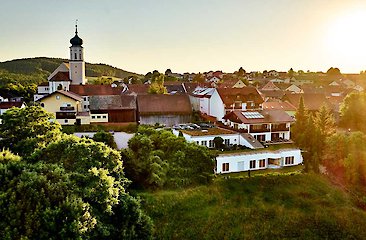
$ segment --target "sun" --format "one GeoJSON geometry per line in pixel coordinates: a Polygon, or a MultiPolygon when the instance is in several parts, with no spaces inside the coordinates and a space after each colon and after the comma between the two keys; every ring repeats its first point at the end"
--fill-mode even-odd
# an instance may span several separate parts
{"type": "Polygon", "coordinates": [[[355,10],[343,15],[337,16],[335,20],[330,23],[327,30],[326,46],[328,50],[334,57],[343,59],[343,61],[348,61],[348,64],[360,65],[362,61],[366,62],[366,31],[364,30],[366,26],[366,10],[364,9],[362,10],[355,10]]]}

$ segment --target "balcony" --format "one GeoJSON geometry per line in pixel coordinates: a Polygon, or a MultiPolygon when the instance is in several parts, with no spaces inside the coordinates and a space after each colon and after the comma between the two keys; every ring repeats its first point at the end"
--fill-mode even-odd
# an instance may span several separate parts
{"type": "Polygon", "coordinates": [[[60,111],[73,111],[76,109],[72,106],[69,106],[65,107],[60,107],[60,111]]]}
{"type": "Polygon", "coordinates": [[[56,119],[76,119],[76,112],[56,112],[56,119]]]}
{"type": "Polygon", "coordinates": [[[272,125],[271,130],[271,132],[278,132],[289,131],[289,127],[286,126],[286,124],[279,124],[277,125],[272,125]]]}
{"type": "Polygon", "coordinates": [[[255,133],[270,132],[268,125],[264,125],[266,124],[262,125],[251,125],[250,128],[249,132],[251,133],[255,133]]]}

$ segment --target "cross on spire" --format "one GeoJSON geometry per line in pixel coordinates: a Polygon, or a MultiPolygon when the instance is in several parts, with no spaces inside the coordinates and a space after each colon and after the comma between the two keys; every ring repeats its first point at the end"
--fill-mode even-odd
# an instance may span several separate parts
{"type": "Polygon", "coordinates": [[[75,27],[76,29],[75,34],[78,34],[77,27],[78,19],[76,19],[75,23],[75,27]]]}

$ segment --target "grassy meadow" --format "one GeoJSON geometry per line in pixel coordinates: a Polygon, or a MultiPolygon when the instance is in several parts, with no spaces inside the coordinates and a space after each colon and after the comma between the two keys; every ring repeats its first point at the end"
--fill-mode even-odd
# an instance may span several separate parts
{"type": "Polygon", "coordinates": [[[366,239],[366,213],[362,210],[357,208],[347,194],[330,184],[326,179],[321,176],[310,174],[285,174],[278,176],[271,175],[265,176],[257,176],[249,178],[216,178],[213,183],[207,186],[200,186],[187,189],[155,192],[145,192],[140,194],[143,206],[155,223],[155,238],[160,239],[306,239],[366,239]]]}

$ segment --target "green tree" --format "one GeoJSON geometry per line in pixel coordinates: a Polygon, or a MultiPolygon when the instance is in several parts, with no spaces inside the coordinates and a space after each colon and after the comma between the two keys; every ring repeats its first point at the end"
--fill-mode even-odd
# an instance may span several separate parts
{"type": "Polygon", "coordinates": [[[21,108],[13,108],[7,111],[1,116],[2,122],[0,126],[0,135],[1,139],[0,144],[2,148],[8,148],[14,152],[23,155],[30,155],[35,149],[45,147],[47,144],[56,140],[61,136],[61,127],[57,122],[53,121],[54,117],[53,115],[47,112],[42,108],[38,106],[31,106],[20,109],[21,108]]]}
{"type": "Polygon", "coordinates": [[[288,77],[290,78],[294,77],[295,73],[296,72],[292,69],[294,68],[290,68],[290,70],[288,72],[288,77]]]}
{"type": "Polygon", "coordinates": [[[99,132],[95,133],[92,139],[95,141],[99,142],[103,142],[104,143],[110,147],[116,149],[117,147],[116,142],[115,142],[113,134],[106,132],[102,130],[103,131],[97,131],[99,132]]]}
{"type": "Polygon", "coordinates": [[[305,108],[303,97],[301,96],[300,98],[299,105],[295,114],[295,116],[296,122],[293,124],[292,129],[292,138],[296,143],[299,147],[304,147],[306,140],[306,135],[305,137],[306,132],[306,128],[308,116],[307,110],[305,108]]]}
{"type": "Polygon", "coordinates": [[[169,187],[179,187],[202,183],[206,183],[210,181],[214,166],[214,157],[210,151],[206,148],[193,143],[188,143],[183,137],[177,137],[169,131],[158,131],[152,128],[140,127],[137,133],[129,142],[129,149],[121,151],[124,159],[126,176],[132,180],[134,187],[154,188],[169,187]]]}
{"type": "Polygon", "coordinates": [[[151,84],[149,88],[148,92],[152,94],[166,94],[167,92],[167,90],[164,84],[165,75],[161,74],[158,75],[151,84]]]}
{"type": "Polygon", "coordinates": [[[225,146],[224,143],[224,139],[221,137],[215,137],[213,140],[214,144],[216,149],[221,149],[225,146]]]}
{"type": "Polygon", "coordinates": [[[346,128],[350,128],[352,130],[366,132],[366,127],[364,123],[364,121],[366,118],[366,112],[360,109],[366,109],[366,93],[362,92],[358,93],[352,93],[346,96],[343,101],[340,107],[340,125],[346,128]]]}

